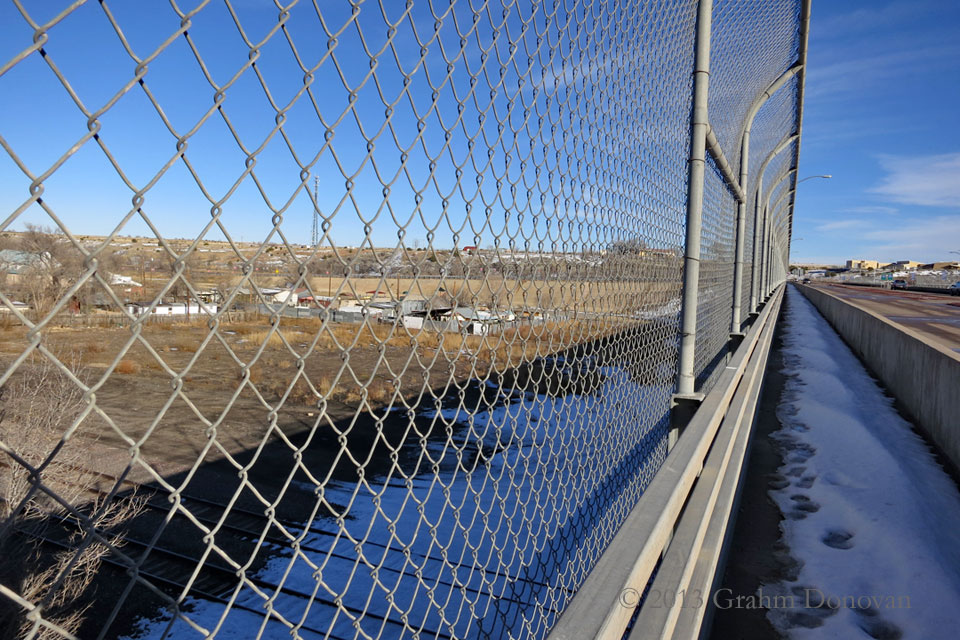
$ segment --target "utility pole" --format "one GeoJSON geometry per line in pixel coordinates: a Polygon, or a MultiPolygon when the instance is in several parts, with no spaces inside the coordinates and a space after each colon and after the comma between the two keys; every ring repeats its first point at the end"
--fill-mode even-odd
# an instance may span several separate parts
{"type": "Polygon", "coordinates": [[[319,241],[318,226],[318,219],[319,215],[318,206],[318,183],[319,179],[318,176],[314,176],[314,205],[312,225],[311,243],[314,248],[316,247],[319,241]]]}

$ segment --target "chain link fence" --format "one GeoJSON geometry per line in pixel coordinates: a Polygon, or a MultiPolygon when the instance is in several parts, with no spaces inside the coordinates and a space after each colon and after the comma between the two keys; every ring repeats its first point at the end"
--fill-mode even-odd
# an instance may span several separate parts
{"type": "MultiPolygon", "coordinates": [[[[302,2],[235,0],[43,3],[6,0],[0,6],[0,394],[0,636],[25,638],[202,637],[392,638],[545,637],[667,456],[671,401],[677,380],[697,3],[558,0],[302,2]]],[[[798,57],[801,7],[798,0],[715,1],[710,116],[727,158],[736,168],[749,107],[798,57]]],[[[705,186],[695,370],[699,391],[708,392],[728,353],[738,201],[712,159],[705,186]]],[[[797,82],[776,93],[754,123],[753,168],[801,124],[797,82]]],[[[777,263],[775,283],[786,273],[786,217],[769,220],[779,254],[754,251],[756,194],[748,187],[743,307],[759,284],[754,262],[777,263]]],[[[772,160],[760,199],[793,167],[790,150],[772,160]]]]}

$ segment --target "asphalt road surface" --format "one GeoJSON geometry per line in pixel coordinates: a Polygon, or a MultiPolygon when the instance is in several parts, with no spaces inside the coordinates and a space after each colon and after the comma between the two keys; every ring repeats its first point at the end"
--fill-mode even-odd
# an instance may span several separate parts
{"type": "Polygon", "coordinates": [[[878,314],[895,323],[916,331],[956,352],[960,353],[960,297],[940,294],[905,291],[894,291],[871,287],[818,284],[819,286],[851,303],[878,314]]]}

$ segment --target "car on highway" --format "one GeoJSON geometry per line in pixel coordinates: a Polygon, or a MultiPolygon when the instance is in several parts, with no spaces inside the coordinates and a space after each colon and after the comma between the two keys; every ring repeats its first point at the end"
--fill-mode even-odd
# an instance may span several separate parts
{"type": "Polygon", "coordinates": [[[960,295],[960,281],[957,281],[948,287],[948,290],[951,295],[960,295]]]}
{"type": "Polygon", "coordinates": [[[802,280],[802,284],[811,284],[811,280],[809,278],[805,278],[802,280]]]}
{"type": "Polygon", "coordinates": [[[897,279],[892,282],[891,289],[896,290],[906,290],[908,285],[906,280],[901,279],[897,279]]]}

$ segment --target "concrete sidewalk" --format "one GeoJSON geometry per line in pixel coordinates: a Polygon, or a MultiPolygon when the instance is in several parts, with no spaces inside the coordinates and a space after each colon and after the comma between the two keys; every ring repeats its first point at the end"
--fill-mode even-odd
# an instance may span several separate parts
{"type": "Polygon", "coordinates": [[[794,289],[787,292],[759,413],[740,507],[724,574],[710,600],[715,604],[713,638],[953,638],[953,613],[960,604],[960,493],[927,444],[895,408],[894,403],[812,305],[794,289]]]}

